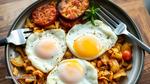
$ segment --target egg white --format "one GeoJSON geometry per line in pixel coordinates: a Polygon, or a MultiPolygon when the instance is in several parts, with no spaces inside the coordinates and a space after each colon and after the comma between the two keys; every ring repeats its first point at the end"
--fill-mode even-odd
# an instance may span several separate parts
{"type": "MultiPolygon", "coordinates": [[[[72,59],[75,60],[80,64],[81,64],[81,65],[83,68],[85,72],[84,78],[80,80],[77,84],[98,84],[98,77],[96,68],[87,61],[86,60],[76,59],[72,59]]],[[[60,62],[60,64],[51,71],[47,77],[47,79],[46,84],[67,84],[63,82],[59,77],[59,71],[61,70],[58,70],[59,68],[58,69],[59,65],[63,64],[63,62],[68,62],[66,61],[71,59],[66,59],[68,60],[62,60],[64,61],[60,62]]]]}
{"type": "Polygon", "coordinates": [[[41,33],[37,32],[36,32],[29,36],[28,40],[27,38],[26,46],[25,50],[28,58],[31,62],[33,66],[42,71],[46,73],[47,73],[51,70],[60,62],[63,57],[65,53],[67,48],[65,40],[65,32],[61,29],[50,29],[52,30],[48,30],[41,33]],[[59,47],[58,45],[59,49],[57,52],[57,54],[51,58],[49,59],[45,59],[38,57],[35,51],[36,45],[41,41],[39,40],[45,39],[43,38],[54,39],[57,43],[58,41],[59,47]]]}
{"type": "Polygon", "coordinates": [[[69,31],[66,37],[66,41],[67,45],[72,53],[76,56],[80,58],[88,60],[92,60],[100,56],[106,51],[110,49],[110,48],[114,46],[118,38],[116,35],[109,26],[108,26],[101,21],[100,20],[96,20],[94,21],[95,25],[95,27],[90,21],[84,24],[80,24],[76,25],[71,29],[69,31]],[[98,55],[92,58],[83,58],[78,55],[78,52],[77,54],[73,46],[75,39],[79,37],[84,36],[84,35],[88,35],[95,36],[98,40],[100,44],[101,48],[101,50],[98,55]]]}

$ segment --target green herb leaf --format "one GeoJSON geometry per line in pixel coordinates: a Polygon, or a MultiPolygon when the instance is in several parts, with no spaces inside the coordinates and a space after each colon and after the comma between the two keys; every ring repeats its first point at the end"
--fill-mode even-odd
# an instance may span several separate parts
{"type": "Polygon", "coordinates": [[[86,11],[85,16],[83,19],[85,19],[91,21],[92,24],[95,25],[94,20],[97,19],[98,15],[97,17],[97,14],[96,14],[99,9],[99,8],[95,6],[94,1],[92,0],[90,6],[90,8],[86,11]]]}

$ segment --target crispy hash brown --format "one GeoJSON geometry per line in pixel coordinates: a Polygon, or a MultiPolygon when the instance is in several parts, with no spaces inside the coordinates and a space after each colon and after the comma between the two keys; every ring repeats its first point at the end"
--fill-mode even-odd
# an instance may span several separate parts
{"type": "MultiPolygon", "coordinates": [[[[130,70],[132,68],[132,64],[129,62],[124,61],[123,57],[122,56],[122,51],[128,50],[131,51],[132,49],[132,47],[130,43],[125,41],[124,38],[125,37],[119,36],[119,38],[115,46],[103,54],[103,55],[96,59],[91,61],[88,61],[97,69],[98,73],[98,78],[99,84],[105,84],[109,83],[113,84],[117,84],[121,78],[127,76],[126,71],[130,70]]],[[[45,83],[46,79],[48,74],[44,73],[41,71],[35,68],[27,58],[27,57],[24,51],[24,48],[18,47],[17,46],[16,51],[21,55],[14,58],[13,58],[11,62],[13,65],[14,66],[13,71],[14,76],[18,76],[19,74],[19,70],[18,70],[20,67],[25,71],[24,74],[22,74],[20,79],[17,80],[22,84],[29,83],[37,84],[35,83],[41,84],[45,83]],[[23,66],[17,65],[19,61],[21,64],[23,61],[23,66]],[[21,59],[23,60],[20,60],[21,59]],[[27,77],[24,77],[25,76],[27,77]]],[[[70,59],[75,58],[72,53],[68,50],[67,50],[63,59],[70,59]]],[[[35,30],[35,32],[39,32],[39,30],[35,30]]],[[[30,24],[32,24],[31,22],[30,24]]]]}

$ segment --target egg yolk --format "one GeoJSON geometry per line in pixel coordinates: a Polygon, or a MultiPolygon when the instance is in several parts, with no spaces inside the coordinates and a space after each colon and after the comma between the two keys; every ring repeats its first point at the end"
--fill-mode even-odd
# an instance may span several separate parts
{"type": "Polygon", "coordinates": [[[57,53],[58,49],[58,44],[55,43],[57,42],[53,39],[49,39],[45,38],[47,39],[41,39],[41,40],[36,46],[35,51],[38,56],[42,58],[46,58],[44,59],[50,58],[57,53]]]}
{"type": "Polygon", "coordinates": [[[84,35],[86,36],[77,37],[79,38],[75,39],[74,44],[73,46],[76,52],[79,56],[79,57],[85,59],[83,58],[87,59],[91,59],[96,58],[96,57],[100,52],[100,44],[98,40],[95,36],[89,35],[84,35]]]}
{"type": "Polygon", "coordinates": [[[84,70],[80,64],[75,60],[70,60],[72,61],[68,61],[62,64],[60,65],[62,65],[59,69],[59,76],[61,80],[67,84],[75,84],[79,82],[84,76],[84,70]]]}

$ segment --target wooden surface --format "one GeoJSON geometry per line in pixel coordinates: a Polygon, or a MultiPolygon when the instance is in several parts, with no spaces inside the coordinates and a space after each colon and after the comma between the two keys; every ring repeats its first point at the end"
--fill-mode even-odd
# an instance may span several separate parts
{"type": "MultiPolygon", "coordinates": [[[[150,47],[150,17],[145,7],[144,6],[144,1],[142,0],[114,0],[114,2],[122,8],[129,14],[139,27],[142,34],[143,39],[144,37],[145,43],[147,43],[150,47]]],[[[21,11],[27,7],[27,6],[37,0],[0,0],[0,38],[5,37],[6,37],[7,34],[9,30],[11,25],[15,18],[19,15],[21,11]]],[[[5,62],[4,51],[4,47],[0,47],[0,84],[11,84],[11,81],[5,78],[7,75],[7,71],[5,62]]],[[[144,70],[142,74],[141,79],[139,81],[140,84],[150,84],[150,55],[146,53],[145,55],[145,59],[144,70]]]]}

